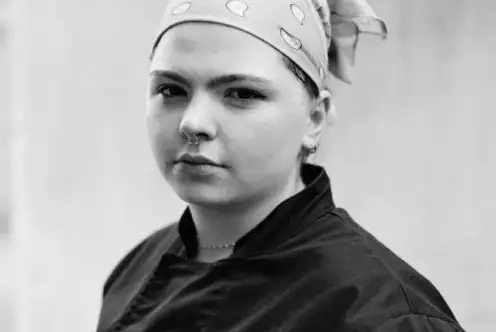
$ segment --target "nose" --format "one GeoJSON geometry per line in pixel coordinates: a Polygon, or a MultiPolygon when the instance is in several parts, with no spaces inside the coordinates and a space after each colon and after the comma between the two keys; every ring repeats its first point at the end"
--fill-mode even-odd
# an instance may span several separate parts
{"type": "Polygon", "coordinates": [[[213,102],[207,97],[197,97],[191,101],[187,108],[184,111],[179,127],[179,132],[186,134],[187,137],[196,137],[202,141],[208,141],[213,139],[216,134],[214,114],[215,106],[213,102]]]}

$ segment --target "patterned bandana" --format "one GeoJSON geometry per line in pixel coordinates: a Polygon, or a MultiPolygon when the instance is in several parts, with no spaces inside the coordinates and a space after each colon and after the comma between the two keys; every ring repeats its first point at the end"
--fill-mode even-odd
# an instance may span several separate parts
{"type": "Polygon", "coordinates": [[[168,0],[165,13],[153,48],[156,48],[163,34],[176,25],[188,22],[208,22],[221,24],[241,30],[252,35],[269,44],[295,62],[317,85],[321,90],[328,89],[331,73],[340,80],[351,83],[350,70],[354,63],[355,50],[360,33],[371,33],[386,37],[387,31],[384,21],[378,18],[365,0],[168,0]]]}

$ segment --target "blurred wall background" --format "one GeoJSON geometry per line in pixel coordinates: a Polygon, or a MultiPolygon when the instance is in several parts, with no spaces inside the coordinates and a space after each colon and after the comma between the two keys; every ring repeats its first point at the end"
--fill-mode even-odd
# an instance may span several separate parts
{"type": "MultiPolygon", "coordinates": [[[[184,206],[158,174],[148,148],[144,124],[144,99],[149,50],[163,7],[163,1],[98,0],[0,0],[0,330],[7,332],[95,331],[102,284],[112,267],[136,242],[160,226],[177,219],[184,206]]],[[[337,204],[348,209],[357,220],[430,279],[440,290],[467,331],[494,332],[496,257],[494,201],[496,197],[496,116],[493,79],[496,75],[495,2],[490,0],[416,0],[371,0],[377,11],[389,22],[390,36],[387,42],[364,36],[358,52],[354,86],[335,86],[340,119],[330,132],[323,163],[331,174],[337,204]]]]}

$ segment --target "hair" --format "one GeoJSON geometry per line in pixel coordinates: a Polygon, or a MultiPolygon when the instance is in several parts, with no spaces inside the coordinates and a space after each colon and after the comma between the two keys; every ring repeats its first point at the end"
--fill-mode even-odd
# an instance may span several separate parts
{"type": "MultiPolygon", "coordinates": [[[[319,89],[316,83],[311,79],[309,75],[304,72],[295,62],[285,55],[283,53],[282,59],[287,68],[302,84],[304,88],[307,92],[311,100],[317,99],[320,93],[319,89]]],[[[307,147],[302,146],[299,153],[299,159],[302,164],[308,161],[309,157],[312,153],[307,147]]]]}
{"type": "Polygon", "coordinates": [[[303,85],[308,94],[311,99],[315,99],[319,97],[320,92],[318,87],[316,83],[311,79],[309,75],[304,72],[295,62],[285,55],[283,53],[282,59],[287,68],[303,85]]]}

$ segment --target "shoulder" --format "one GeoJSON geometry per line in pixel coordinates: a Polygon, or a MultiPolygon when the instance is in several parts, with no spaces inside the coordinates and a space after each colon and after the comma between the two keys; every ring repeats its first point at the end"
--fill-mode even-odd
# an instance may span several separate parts
{"type": "Polygon", "coordinates": [[[321,249],[328,263],[322,267],[323,274],[329,276],[344,288],[352,290],[349,294],[355,294],[347,311],[347,316],[351,325],[357,324],[366,326],[368,331],[376,331],[372,329],[379,326],[378,331],[429,331],[428,326],[440,327],[434,331],[461,331],[450,308],[434,285],[421,274],[352,219],[344,209],[336,208],[322,222],[328,225],[327,231],[320,234],[325,234],[321,249]],[[440,329],[445,326],[449,329],[440,329]]]}
{"type": "Polygon", "coordinates": [[[126,255],[118,261],[111,271],[104,284],[103,291],[103,296],[105,296],[116,281],[128,272],[130,268],[135,266],[139,262],[144,262],[143,257],[147,257],[148,259],[153,258],[153,255],[162,252],[176,238],[178,233],[177,228],[177,221],[171,224],[155,231],[142,240],[128,251],[126,255]]]}

